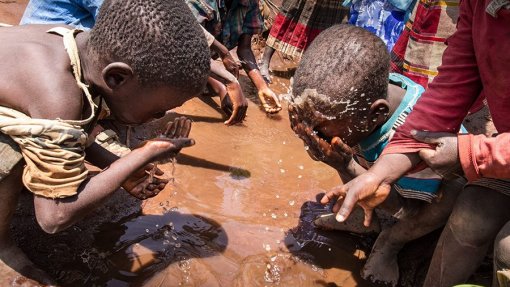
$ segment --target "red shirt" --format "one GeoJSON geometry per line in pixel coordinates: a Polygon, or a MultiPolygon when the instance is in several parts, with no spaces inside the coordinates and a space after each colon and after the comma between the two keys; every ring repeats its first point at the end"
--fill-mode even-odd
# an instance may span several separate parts
{"type": "Polygon", "coordinates": [[[447,40],[448,47],[445,51],[439,73],[419,100],[403,126],[399,128],[384,153],[409,153],[416,152],[421,148],[430,148],[430,145],[417,142],[410,134],[410,130],[419,130],[456,133],[471,107],[482,97],[486,98],[495,125],[500,135],[496,138],[488,138],[481,136],[463,135],[459,136],[459,152],[462,165],[468,179],[473,180],[481,177],[502,178],[510,178],[510,40],[510,9],[502,7],[495,18],[485,11],[493,0],[461,0],[457,31],[447,40]]]}

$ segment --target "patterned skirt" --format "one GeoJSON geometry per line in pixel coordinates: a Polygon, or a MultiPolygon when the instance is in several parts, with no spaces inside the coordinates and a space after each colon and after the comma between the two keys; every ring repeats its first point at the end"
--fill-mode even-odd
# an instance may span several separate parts
{"type": "Polygon", "coordinates": [[[294,57],[300,57],[303,52],[318,35],[324,30],[336,24],[342,23],[344,17],[348,14],[348,10],[342,6],[342,1],[338,0],[284,0],[281,9],[275,19],[268,38],[266,44],[276,50],[281,52],[286,55],[294,57]]]}

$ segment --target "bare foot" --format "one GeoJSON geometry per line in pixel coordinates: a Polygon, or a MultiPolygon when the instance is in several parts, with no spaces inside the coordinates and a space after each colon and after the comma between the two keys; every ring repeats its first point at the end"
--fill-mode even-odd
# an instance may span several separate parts
{"type": "Polygon", "coordinates": [[[383,231],[377,239],[372,249],[372,251],[364,267],[361,272],[361,276],[366,280],[376,283],[381,283],[388,284],[392,286],[396,286],[399,278],[399,270],[397,256],[401,248],[394,246],[391,241],[390,243],[387,235],[391,230],[391,228],[383,231]]]}
{"type": "Polygon", "coordinates": [[[27,287],[56,286],[55,284],[46,273],[35,266],[16,245],[10,242],[7,246],[3,246],[0,249],[0,286],[20,286],[27,287]]]}

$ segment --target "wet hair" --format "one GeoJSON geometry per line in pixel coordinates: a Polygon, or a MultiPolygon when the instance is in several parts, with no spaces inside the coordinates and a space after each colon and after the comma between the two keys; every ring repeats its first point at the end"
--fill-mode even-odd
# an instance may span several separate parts
{"type": "Polygon", "coordinates": [[[315,110],[332,119],[342,115],[356,115],[359,109],[367,108],[377,99],[386,98],[387,94],[389,67],[390,59],[386,46],[382,40],[373,34],[361,28],[350,25],[335,25],[322,32],[313,42],[304,54],[294,77],[291,96],[291,100],[296,106],[313,105],[315,110]]]}
{"type": "Polygon", "coordinates": [[[188,7],[183,0],[106,0],[102,5],[95,25],[90,33],[89,50],[101,59],[109,61],[120,61],[130,65],[142,85],[169,85],[180,91],[188,93],[198,93],[205,87],[210,67],[210,56],[208,46],[203,32],[188,7]]]}

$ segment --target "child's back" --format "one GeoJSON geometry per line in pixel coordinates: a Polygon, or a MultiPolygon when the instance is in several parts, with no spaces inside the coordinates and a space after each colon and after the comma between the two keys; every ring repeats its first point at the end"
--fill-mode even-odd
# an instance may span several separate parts
{"type": "Polygon", "coordinates": [[[87,142],[88,132],[97,118],[101,100],[107,103],[114,117],[123,123],[138,124],[159,116],[199,94],[205,86],[209,70],[210,57],[205,39],[200,27],[183,1],[107,0],[103,5],[95,28],[88,33],[62,26],[56,29],[54,25],[30,25],[19,27],[0,28],[0,58],[5,71],[0,81],[0,156],[3,160],[0,175],[0,286],[9,286],[22,279],[20,273],[37,281],[45,281],[43,273],[38,271],[10,239],[9,223],[23,185],[34,194],[34,204],[37,221],[46,232],[55,233],[72,225],[122,186],[135,197],[144,199],[157,195],[166,185],[166,181],[147,173],[151,162],[163,160],[173,156],[182,148],[194,144],[188,137],[192,122],[183,118],[177,120],[163,133],[167,138],[149,142],[120,159],[96,144],[87,142]],[[105,170],[90,179],[84,165],[85,159],[105,170]]]}

